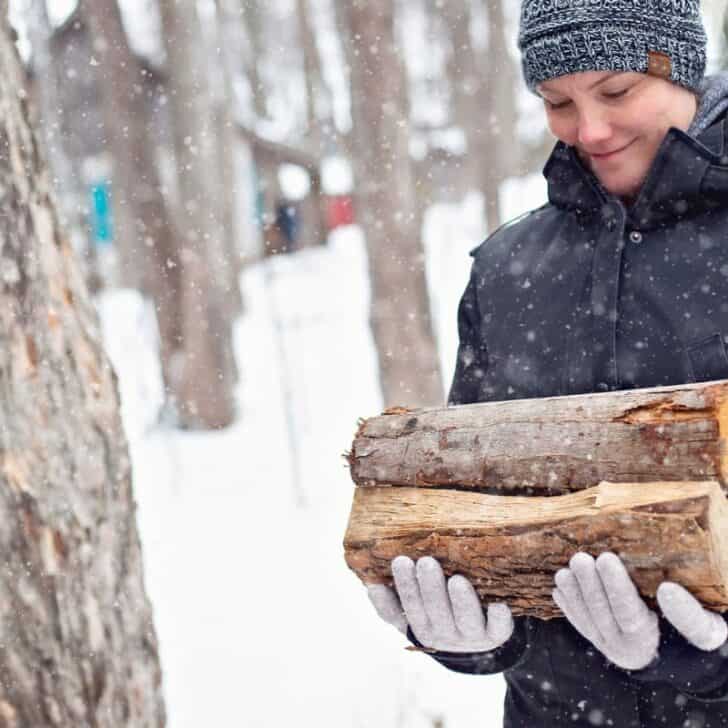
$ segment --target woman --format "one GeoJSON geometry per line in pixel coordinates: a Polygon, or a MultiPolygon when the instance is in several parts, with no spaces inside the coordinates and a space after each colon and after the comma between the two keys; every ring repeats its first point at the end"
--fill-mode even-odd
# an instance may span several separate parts
{"type": "MultiPolygon", "coordinates": [[[[527,86],[543,98],[550,128],[559,141],[545,169],[550,202],[500,230],[475,251],[471,277],[459,309],[460,348],[450,399],[452,404],[594,392],[728,378],[728,120],[728,75],[704,81],[706,39],[697,0],[524,0],[519,41],[527,86]]],[[[369,594],[380,615],[449,669],[469,673],[505,673],[508,688],[505,715],[506,727],[611,726],[728,727],[728,629],[724,618],[705,609],[679,584],[662,583],[655,612],[641,600],[620,559],[613,554],[592,555],[576,554],[556,576],[553,596],[566,618],[549,621],[512,617],[506,604],[489,605],[486,619],[471,584],[460,574],[446,580],[436,559],[399,557],[391,563],[396,588],[370,586],[369,594]]]]}

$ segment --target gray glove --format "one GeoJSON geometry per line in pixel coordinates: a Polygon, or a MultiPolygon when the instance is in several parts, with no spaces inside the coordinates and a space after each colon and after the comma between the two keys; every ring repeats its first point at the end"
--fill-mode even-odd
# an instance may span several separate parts
{"type": "Polygon", "coordinates": [[[467,653],[490,651],[503,645],[513,633],[514,625],[510,609],[504,604],[491,604],[488,608],[487,625],[477,593],[471,583],[462,575],[453,575],[447,582],[438,561],[431,557],[420,558],[416,564],[407,556],[399,556],[391,562],[396,590],[384,585],[368,585],[368,595],[380,617],[406,635],[408,623],[421,645],[438,651],[467,653]]]}
{"type": "Polygon", "coordinates": [[[595,560],[587,553],[578,553],[570,559],[569,567],[558,571],[555,578],[556,588],[553,592],[553,599],[575,629],[613,663],[623,669],[638,670],[647,666],[657,655],[660,636],[658,616],[643,602],[622,561],[614,553],[603,553],[595,560]]]}
{"type": "Polygon", "coordinates": [[[664,616],[682,635],[686,640],[699,649],[706,651],[716,650],[724,645],[728,639],[728,626],[725,620],[721,615],[707,610],[684,587],[672,582],[662,582],[657,591],[657,601],[664,616]]]}

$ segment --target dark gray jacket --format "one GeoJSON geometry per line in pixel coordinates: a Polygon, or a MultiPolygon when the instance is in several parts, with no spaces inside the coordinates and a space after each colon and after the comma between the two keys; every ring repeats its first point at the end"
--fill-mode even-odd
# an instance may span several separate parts
{"type": "MultiPolygon", "coordinates": [[[[549,187],[549,204],[501,229],[474,251],[472,274],[459,308],[460,348],[449,402],[456,404],[615,390],[728,378],[728,122],[723,114],[696,138],[672,128],[667,134],[636,203],[629,209],[606,193],[570,147],[558,143],[544,171],[549,187]]],[[[548,622],[519,617],[514,637],[495,653],[460,655],[437,653],[433,657],[452,670],[470,673],[506,672],[506,728],[550,728],[599,725],[626,728],[728,727],[728,651],[705,653],[690,646],[663,620],[659,658],[645,670],[630,673],[613,666],[563,619],[548,622]]]]}

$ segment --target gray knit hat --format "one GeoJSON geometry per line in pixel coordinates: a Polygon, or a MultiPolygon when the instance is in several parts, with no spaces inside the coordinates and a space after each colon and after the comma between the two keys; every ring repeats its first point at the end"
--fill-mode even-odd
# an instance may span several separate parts
{"type": "Polygon", "coordinates": [[[523,0],[519,38],[524,76],[528,86],[533,92],[539,83],[560,76],[583,71],[633,71],[659,76],[698,92],[705,71],[707,38],[701,18],[699,0],[523,0]]]}

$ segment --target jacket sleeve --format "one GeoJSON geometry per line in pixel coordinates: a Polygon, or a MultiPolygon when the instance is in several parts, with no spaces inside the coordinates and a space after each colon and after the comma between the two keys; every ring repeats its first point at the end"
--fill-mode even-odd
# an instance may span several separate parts
{"type": "Polygon", "coordinates": [[[708,652],[697,649],[685,640],[669,622],[661,617],[660,624],[662,637],[657,658],[646,669],[630,672],[632,678],[640,682],[647,683],[654,682],[667,683],[687,696],[703,702],[728,702],[728,644],[716,650],[708,652]]]}
{"type": "Polygon", "coordinates": [[[446,668],[459,673],[490,675],[506,671],[518,665],[524,660],[533,641],[533,634],[535,627],[533,621],[525,617],[514,617],[514,633],[503,646],[492,651],[471,653],[457,653],[436,651],[425,648],[417,639],[412,630],[408,627],[407,636],[414,645],[421,649],[446,668]]]}
{"type": "Polygon", "coordinates": [[[474,263],[468,284],[461,299],[458,310],[458,321],[459,343],[455,371],[447,403],[452,405],[469,404],[482,401],[482,381],[488,368],[488,357],[486,343],[482,340],[481,327],[481,314],[477,297],[478,274],[474,263]]]}

